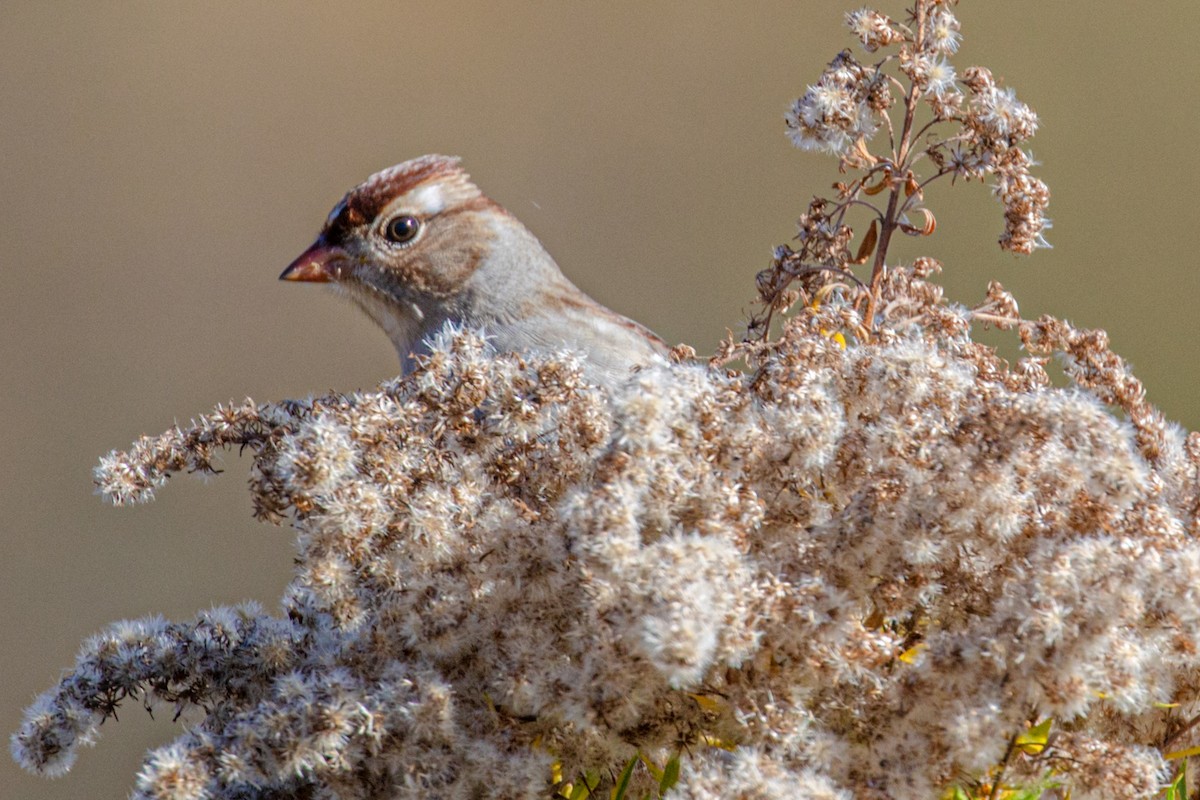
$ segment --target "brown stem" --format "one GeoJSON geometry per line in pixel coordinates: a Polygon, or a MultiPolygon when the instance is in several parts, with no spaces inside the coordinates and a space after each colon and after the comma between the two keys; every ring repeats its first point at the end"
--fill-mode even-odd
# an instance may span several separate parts
{"type": "Polygon", "coordinates": [[[994,800],[998,797],[1004,774],[1015,749],[1016,738],[1015,736],[1010,739],[1003,758],[1000,763],[989,793],[988,800],[994,800]]]}
{"type": "Polygon", "coordinates": [[[1177,730],[1168,738],[1163,743],[1160,749],[1164,751],[1169,751],[1171,747],[1187,733],[1200,723],[1200,714],[1189,719],[1181,728],[1177,730]]]}
{"type": "MultiPolygon", "coordinates": [[[[866,309],[865,324],[868,331],[874,329],[874,318],[884,271],[887,252],[892,234],[898,226],[897,209],[905,178],[909,170],[908,160],[912,143],[913,123],[917,106],[918,88],[915,81],[910,81],[905,102],[905,111],[900,144],[894,160],[896,170],[893,174],[894,185],[890,190],[888,207],[881,225],[880,237],[875,256],[870,283],[870,292],[866,309]]],[[[928,0],[917,0],[915,7],[915,32],[913,46],[914,56],[922,50],[924,36],[924,26],[927,10],[928,0]]]]}
{"type": "Polygon", "coordinates": [[[883,212],[871,203],[862,200],[854,199],[849,201],[845,204],[847,208],[852,205],[862,206],[870,210],[878,221],[882,222],[884,218],[883,212]]]}
{"type": "Polygon", "coordinates": [[[879,285],[881,281],[884,267],[884,261],[892,234],[897,227],[896,213],[900,192],[900,188],[892,188],[890,192],[889,203],[881,227],[880,237],[875,256],[870,283],[870,290],[865,317],[866,326],[867,330],[873,330],[875,311],[879,296],[879,285]]]}
{"type": "Polygon", "coordinates": [[[932,119],[926,123],[914,136],[914,140],[919,139],[934,126],[943,122],[952,121],[947,119],[932,119]]]}

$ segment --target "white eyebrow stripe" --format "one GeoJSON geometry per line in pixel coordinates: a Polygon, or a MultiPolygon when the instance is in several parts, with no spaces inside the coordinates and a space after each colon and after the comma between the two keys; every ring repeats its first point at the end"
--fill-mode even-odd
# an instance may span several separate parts
{"type": "Polygon", "coordinates": [[[436,183],[428,183],[409,193],[406,198],[409,204],[417,210],[429,214],[437,214],[444,210],[446,206],[445,196],[440,185],[436,183]]]}

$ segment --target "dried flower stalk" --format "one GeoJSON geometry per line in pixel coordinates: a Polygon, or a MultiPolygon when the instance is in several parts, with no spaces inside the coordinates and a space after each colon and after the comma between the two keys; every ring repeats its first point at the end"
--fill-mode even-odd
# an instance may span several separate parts
{"type": "Polygon", "coordinates": [[[1043,232],[1051,226],[1044,214],[1049,202],[1049,188],[1029,172],[1032,161],[1023,147],[1037,130],[1037,115],[1008,88],[1001,88],[986,68],[968,67],[959,78],[951,61],[961,43],[960,26],[951,9],[957,0],[922,0],[913,4],[906,26],[868,8],[846,14],[846,23],[866,52],[892,51],[872,64],[861,63],[848,50],[840,52],[786,114],[787,133],[797,147],[838,155],[840,171],[855,176],[837,183],[834,198],[816,197],[799,221],[798,249],[778,247],[771,267],[758,275],[759,296],[765,310],[751,322],[751,335],[766,337],[772,317],[802,298],[810,301],[818,284],[833,275],[857,284],[850,267],[870,261],[869,292],[863,293],[857,308],[864,333],[875,329],[880,291],[894,234],[928,236],[936,229],[935,217],[924,201],[927,187],[942,178],[980,180],[995,176],[994,192],[1004,206],[1005,230],[998,241],[1003,249],[1024,255],[1047,245],[1043,232]],[[856,250],[851,247],[855,235],[847,216],[854,210],[865,209],[871,221],[856,250]],[[886,148],[873,151],[870,144],[881,130],[887,133],[886,148]]]}

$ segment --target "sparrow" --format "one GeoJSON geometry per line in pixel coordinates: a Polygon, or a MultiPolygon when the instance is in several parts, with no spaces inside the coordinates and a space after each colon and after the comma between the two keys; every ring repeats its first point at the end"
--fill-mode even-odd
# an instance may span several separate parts
{"type": "Polygon", "coordinates": [[[425,155],[378,172],[351,190],[331,211],[316,241],[282,272],[281,280],[326,283],[358,305],[388,336],[400,357],[403,374],[411,372],[419,355],[428,353],[428,339],[447,323],[484,329],[496,351],[532,354],[571,350],[582,354],[584,374],[591,382],[611,388],[625,380],[636,366],[664,362],[667,349],[662,339],[642,325],[604,307],[570,282],[536,237],[508,211],[480,191],[453,156],[425,155]]]}

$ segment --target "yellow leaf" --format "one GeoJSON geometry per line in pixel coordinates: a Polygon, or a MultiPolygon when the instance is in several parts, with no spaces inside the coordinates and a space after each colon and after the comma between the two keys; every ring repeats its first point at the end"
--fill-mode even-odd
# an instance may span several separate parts
{"type": "Polygon", "coordinates": [[[1047,719],[1019,734],[1014,741],[1015,746],[1030,755],[1038,755],[1043,751],[1048,741],[1050,729],[1053,722],[1052,717],[1047,719]]]}
{"type": "Polygon", "coordinates": [[[728,741],[707,734],[703,734],[701,739],[706,745],[732,752],[736,750],[738,746],[736,743],[728,741]]]}
{"type": "Polygon", "coordinates": [[[919,659],[921,655],[928,647],[928,643],[918,643],[898,656],[899,660],[910,665],[915,664],[919,659]]]}
{"type": "Polygon", "coordinates": [[[1174,760],[1191,757],[1191,756],[1200,755],[1200,746],[1195,746],[1193,747],[1168,753],[1162,757],[1166,760],[1174,760]]]}
{"type": "Polygon", "coordinates": [[[720,699],[707,695],[689,693],[688,696],[692,698],[703,711],[711,713],[719,713],[725,709],[727,704],[720,699]]]}

